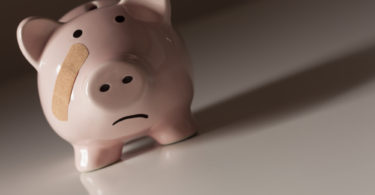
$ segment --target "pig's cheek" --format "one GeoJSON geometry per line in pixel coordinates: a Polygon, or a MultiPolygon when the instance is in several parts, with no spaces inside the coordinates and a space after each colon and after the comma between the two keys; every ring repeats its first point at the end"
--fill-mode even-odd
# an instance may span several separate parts
{"type": "Polygon", "coordinates": [[[102,109],[109,111],[114,111],[123,109],[128,107],[140,100],[146,88],[144,76],[140,71],[135,68],[131,66],[121,65],[110,65],[100,69],[93,74],[87,81],[85,90],[89,100],[91,104],[102,109]]]}

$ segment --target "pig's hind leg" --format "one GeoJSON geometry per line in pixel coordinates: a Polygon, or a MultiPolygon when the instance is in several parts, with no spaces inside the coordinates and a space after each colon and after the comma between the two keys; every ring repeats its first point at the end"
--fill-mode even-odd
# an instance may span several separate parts
{"type": "Polygon", "coordinates": [[[162,121],[161,122],[150,129],[149,136],[151,137],[160,144],[165,145],[171,144],[182,141],[189,138],[194,136],[197,134],[190,110],[180,114],[182,113],[171,115],[162,121]]]}

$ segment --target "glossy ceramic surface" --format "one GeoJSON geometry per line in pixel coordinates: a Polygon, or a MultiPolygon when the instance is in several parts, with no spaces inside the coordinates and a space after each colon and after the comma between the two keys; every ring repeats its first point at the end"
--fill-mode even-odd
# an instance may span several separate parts
{"type": "Polygon", "coordinates": [[[170,3],[166,0],[130,0],[124,1],[102,0],[87,3],[76,8],[66,14],[58,21],[34,17],[27,18],[20,23],[17,32],[18,42],[22,52],[26,58],[38,72],[38,83],[39,93],[44,113],[51,126],[60,136],[73,145],[75,153],[76,166],[79,171],[91,171],[108,165],[120,159],[122,146],[126,142],[144,136],[150,136],[161,144],[170,144],[184,139],[195,134],[191,116],[190,105],[192,100],[193,90],[190,71],[190,63],[182,41],[173,28],[170,21],[170,3]],[[88,53],[76,70],[72,70],[78,53],[71,53],[73,47],[78,46],[88,53]],[[58,90],[68,97],[65,107],[58,101],[54,102],[58,90]],[[67,114],[66,118],[60,118],[53,109],[54,107],[66,109],[67,114]]]}

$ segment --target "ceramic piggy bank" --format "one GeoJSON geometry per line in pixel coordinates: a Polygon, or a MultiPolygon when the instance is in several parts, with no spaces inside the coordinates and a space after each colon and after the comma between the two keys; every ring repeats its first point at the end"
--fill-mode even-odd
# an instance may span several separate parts
{"type": "Polygon", "coordinates": [[[150,136],[161,144],[169,144],[177,142],[196,134],[193,126],[190,107],[193,93],[193,89],[190,71],[191,65],[182,41],[171,25],[171,13],[169,0],[100,0],[90,2],[75,8],[62,17],[59,21],[35,17],[26,18],[20,24],[17,30],[17,37],[20,48],[24,56],[38,72],[38,86],[42,107],[46,118],[57,134],[74,146],[76,168],[82,172],[94,170],[118,161],[121,157],[123,144],[134,139],[145,136],[150,136]]]}

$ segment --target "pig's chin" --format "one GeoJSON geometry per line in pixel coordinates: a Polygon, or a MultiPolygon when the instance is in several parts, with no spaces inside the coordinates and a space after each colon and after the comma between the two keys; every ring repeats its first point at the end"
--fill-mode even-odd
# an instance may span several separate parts
{"type": "Polygon", "coordinates": [[[135,115],[130,115],[119,118],[119,119],[112,123],[112,126],[116,125],[116,124],[125,120],[137,118],[143,118],[147,119],[148,117],[148,115],[144,114],[133,114],[135,115]]]}

